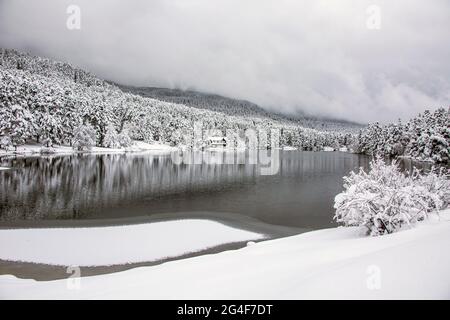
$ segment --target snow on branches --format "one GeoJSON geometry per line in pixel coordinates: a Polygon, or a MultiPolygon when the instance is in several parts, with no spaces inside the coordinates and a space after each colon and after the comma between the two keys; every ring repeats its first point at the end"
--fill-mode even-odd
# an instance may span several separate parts
{"type": "Polygon", "coordinates": [[[114,149],[130,147],[132,145],[132,141],[128,134],[126,130],[124,130],[120,133],[119,134],[111,123],[107,128],[106,133],[103,144],[106,147],[112,148],[114,149]]]}
{"type": "Polygon", "coordinates": [[[300,121],[268,113],[249,103],[212,96],[183,93],[187,98],[166,101],[159,95],[149,97],[122,91],[120,88],[68,64],[32,56],[12,50],[3,50],[2,61],[0,68],[0,139],[17,146],[31,140],[43,142],[49,147],[55,144],[66,144],[74,140],[75,130],[83,123],[92,126],[96,134],[94,142],[95,146],[118,145],[114,132],[108,129],[112,125],[122,140],[121,145],[128,145],[127,138],[149,142],[156,141],[173,145],[183,144],[185,136],[193,135],[194,123],[202,120],[203,130],[216,129],[221,130],[223,135],[228,130],[263,129],[267,131],[271,129],[281,129],[281,146],[291,146],[305,150],[322,150],[327,146],[336,149],[341,146],[348,146],[353,140],[351,130],[355,125],[319,121],[300,121]],[[347,125],[350,131],[346,131],[347,125]]]}
{"type": "Polygon", "coordinates": [[[401,121],[383,126],[378,123],[371,124],[364,130],[362,130],[358,136],[355,149],[359,152],[370,155],[377,155],[394,157],[399,156],[407,156],[418,160],[431,161],[437,163],[450,163],[450,109],[439,108],[434,112],[426,111],[404,124],[401,121]]]}
{"type": "Polygon", "coordinates": [[[81,151],[86,151],[90,150],[95,146],[96,136],[96,132],[94,128],[90,125],[80,125],[74,129],[74,136],[72,142],[72,146],[74,150],[81,151]]]}
{"type": "Polygon", "coordinates": [[[334,219],[345,226],[366,226],[370,235],[375,236],[395,232],[405,225],[410,225],[425,219],[430,212],[436,212],[446,207],[450,199],[450,183],[446,175],[447,169],[433,170],[425,175],[415,168],[411,174],[402,173],[395,161],[387,165],[382,158],[377,158],[370,163],[370,171],[366,172],[361,168],[359,172],[351,172],[349,176],[344,177],[344,191],[336,196],[334,206],[336,210],[334,219]]]}

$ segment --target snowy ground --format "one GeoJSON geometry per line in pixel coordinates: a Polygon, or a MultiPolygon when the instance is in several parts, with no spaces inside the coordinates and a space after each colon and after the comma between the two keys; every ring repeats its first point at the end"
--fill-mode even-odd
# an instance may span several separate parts
{"type": "Polygon", "coordinates": [[[141,141],[134,141],[133,146],[129,148],[127,148],[127,150],[132,151],[165,151],[169,152],[178,150],[178,148],[174,147],[168,145],[155,143],[151,144],[141,141]]]}
{"type": "Polygon", "coordinates": [[[450,298],[450,211],[446,210],[439,218],[434,217],[412,229],[380,237],[364,237],[360,228],[335,228],[306,233],[296,236],[258,243],[242,249],[170,262],[156,266],[140,268],[113,274],[81,278],[80,287],[73,287],[68,280],[37,282],[33,280],[21,280],[11,276],[0,276],[0,298],[55,298],[59,299],[90,298],[211,299],[309,299],[314,298],[337,299],[367,299],[450,298]]]}
{"type": "Polygon", "coordinates": [[[228,243],[262,239],[263,235],[230,227],[220,223],[212,221],[195,219],[190,219],[132,225],[104,227],[20,229],[0,230],[0,243],[9,245],[2,245],[0,252],[0,259],[5,260],[68,266],[72,265],[83,266],[103,266],[119,264],[155,261],[170,257],[174,257],[228,243]]]}
{"type": "MultiPolygon", "coordinates": [[[[127,148],[119,149],[108,148],[100,147],[93,147],[90,153],[112,153],[135,152],[149,151],[160,152],[168,152],[173,151],[178,149],[174,147],[168,145],[156,143],[151,144],[140,141],[134,141],[132,146],[127,148]]],[[[13,150],[9,151],[0,150],[0,155],[19,154],[19,155],[40,154],[41,149],[43,145],[37,144],[27,144],[22,146],[17,147],[17,150],[13,150]]],[[[75,153],[72,147],[68,146],[54,146],[54,154],[71,154],[75,153]]]]}

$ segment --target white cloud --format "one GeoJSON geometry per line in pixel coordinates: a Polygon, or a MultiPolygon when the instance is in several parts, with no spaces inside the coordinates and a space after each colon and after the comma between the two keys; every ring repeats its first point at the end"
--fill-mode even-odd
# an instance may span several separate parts
{"type": "Polygon", "coordinates": [[[389,121],[399,117],[407,118],[427,108],[432,109],[450,104],[450,3],[446,0],[435,0],[432,5],[424,0],[350,0],[344,1],[322,0],[214,0],[68,0],[0,0],[0,46],[14,47],[72,62],[101,76],[122,83],[189,88],[250,100],[276,111],[293,113],[298,111],[359,121],[389,121]],[[69,4],[77,4],[81,7],[82,19],[80,32],[66,30],[66,9],[69,4]],[[366,9],[373,3],[381,8],[381,30],[366,29],[366,9]]]}

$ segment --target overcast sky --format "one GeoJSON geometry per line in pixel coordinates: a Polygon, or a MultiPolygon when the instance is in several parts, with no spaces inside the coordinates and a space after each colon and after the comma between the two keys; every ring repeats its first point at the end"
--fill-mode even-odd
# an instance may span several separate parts
{"type": "Polygon", "coordinates": [[[450,1],[446,0],[371,0],[126,0],[39,0],[0,0],[0,46],[19,49],[69,62],[93,72],[101,77],[125,84],[193,89],[249,100],[269,109],[287,113],[301,112],[362,122],[395,120],[400,117],[406,119],[426,109],[450,106],[450,1]],[[81,8],[81,30],[69,30],[66,26],[67,8],[72,3],[81,8]],[[377,5],[381,11],[380,29],[368,29],[367,20],[376,21],[373,11],[367,12],[368,5],[377,5]]]}

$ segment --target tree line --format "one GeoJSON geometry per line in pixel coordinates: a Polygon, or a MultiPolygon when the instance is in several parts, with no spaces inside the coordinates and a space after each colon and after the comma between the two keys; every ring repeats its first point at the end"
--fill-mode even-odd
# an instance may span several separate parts
{"type": "Polygon", "coordinates": [[[274,128],[281,130],[281,146],[291,146],[307,150],[320,150],[327,146],[349,146],[354,128],[335,130],[320,130],[302,127],[294,121],[268,116],[249,117],[244,113],[231,114],[207,109],[203,104],[199,108],[178,103],[174,103],[146,97],[123,91],[117,86],[100,79],[89,73],[74,67],[69,64],[33,56],[13,50],[2,49],[0,57],[0,148],[13,148],[33,140],[48,146],[64,144],[75,145],[90,143],[97,146],[120,147],[134,140],[165,143],[176,146],[186,144],[193,133],[194,123],[202,122],[204,130],[216,129],[224,135],[227,130],[241,131],[251,128],[269,131],[274,128]]]}

